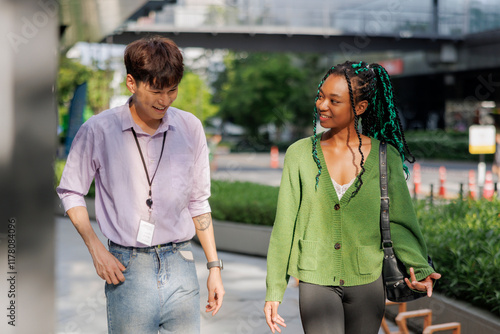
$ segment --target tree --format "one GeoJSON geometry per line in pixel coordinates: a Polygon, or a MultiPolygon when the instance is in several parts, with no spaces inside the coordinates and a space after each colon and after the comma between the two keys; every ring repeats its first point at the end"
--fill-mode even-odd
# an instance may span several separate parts
{"type": "Polygon", "coordinates": [[[65,57],[60,57],[57,84],[57,93],[59,122],[62,132],[62,137],[65,137],[68,125],[68,112],[72,97],[77,87],[87,81],[91,77],[92,71],[86,66],[65,57]]]}
{"type": "Polygon", "coordinates": [[[74,92],[77,86],[82,84],[87,81],[91,76],[92,71],[88,67],[81,64],[65,57],[60,57],[59,67],[57,85],[57,90],[58,106],[61,108],[68,108],[70,102],[74,92]]]}
{"type": "Polygon", "coordinates": [[[218,107],[212,103],[212,96],[207,85],[205,83],[200,76],[191,72],[186,72],[183,77],[179,85],[179,90],[178,95],[172,106],[192,113],[200,119],[204,124],[206,119],[215,115],[218,111],[218,107]]]}
{"type": "Polygon", "coordinates": [[[59,123],[65,131],[66,129],[66,120],[71,100],[75,91],[76,87],[86,82],[88,83],[87,100],[87,105],[89,109],[85,112],[88,119],[89,114],[96,114],[104,110],[109,108],[109,102],[113,92],[110,86],[113,71],[89,67],[71,59],[65,57],[61,57],[59,66],[57,86],[58,98],[59,123]]]}
{"type": "Polygon", "coordinates": [[[95,69],[91,71],[91,75],[88,81],[88,90],[87,103],[95,115],[109,108],[109,102],[114,93],[113,89],[111,89],[110,85],[113,78],[113,71],[104,69],[95,69]]]}
{"type": "Polygon", "coordinates": [[[292,124],[302,127],[312,123],[312,113],[317,85],[320,79],[317,68],[319,56],[310,55],[294,56],[283,53],[230,53],[225,60],[226,70],[220,74],[214,85],[217,91],[213,100],[221,106],[219,114],[225,121],[230,121],[245,128],[248,137],[256,141],[264,141],[265,137],[260,130],[264,125],[274,124],[278,131],[286,125],[292,124]]]}

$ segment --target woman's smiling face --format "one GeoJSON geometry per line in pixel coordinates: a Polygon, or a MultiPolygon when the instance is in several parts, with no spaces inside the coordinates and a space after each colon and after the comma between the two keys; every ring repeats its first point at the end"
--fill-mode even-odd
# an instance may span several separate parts
{"type": "Polygon", "coordinates": [[[354,116],[351,105],[347,81],[344,77],[337,75],[330,75],[325,81],[320,89],[319,97],[315,104],[318,111],[321,126],[325,128],[331,128],[342,129],[354,123],[354,116]]]}
{"type": "MultiPolygon", "coordinates": [[[[330,128],[340,130],[354,125],[354,114],[352,108],[348,85],[345,77],[343,76],[333,74],[327,78],[320,89],[318,100],[316,102],[316,107],[318,112],[320,123],[323,128],[330,128]]],[[[367,101],[362,101],[356,104],[356,112],[359,115],[365,111],[367,105],[367,101]]]]}

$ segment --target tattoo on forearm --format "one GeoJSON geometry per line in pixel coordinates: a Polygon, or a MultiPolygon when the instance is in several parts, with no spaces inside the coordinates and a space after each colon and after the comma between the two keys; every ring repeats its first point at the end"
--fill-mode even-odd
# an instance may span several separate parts
{"type": "Polygon", "coordinates": [[[211,213],[207,213],[199,216],[193,218],[193,219],[195,222],[195,226],[197,230],[202,231],[203,231],[209,228],[212,222],[211,213]]]}

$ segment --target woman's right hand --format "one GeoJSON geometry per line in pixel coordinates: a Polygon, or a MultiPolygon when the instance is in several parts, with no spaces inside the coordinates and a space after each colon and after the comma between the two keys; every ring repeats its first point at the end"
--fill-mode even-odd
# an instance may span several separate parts
{"type": "Polygon", "coordinates": [[[268,301],[266,301],[264,309],[265,317],[266,317],[266,321],[272,332],[274,334],[276,330],[277,331],[281,334],[281,329],[278,325],[283,326],[281,327],[286,327],[284,320],[277,312],[280,302],[268,301]]]}

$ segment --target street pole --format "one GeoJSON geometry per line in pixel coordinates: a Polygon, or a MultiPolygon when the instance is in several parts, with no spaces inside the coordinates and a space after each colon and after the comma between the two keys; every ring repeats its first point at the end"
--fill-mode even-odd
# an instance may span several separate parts
{"type": "Polygon", "coordinates": [[[478,182],[477,180],[478,186],[478,199],[481,199],[482,197],[485,180],[486,168],[484,153],[479,155],[478,172],[478,182]]]}

